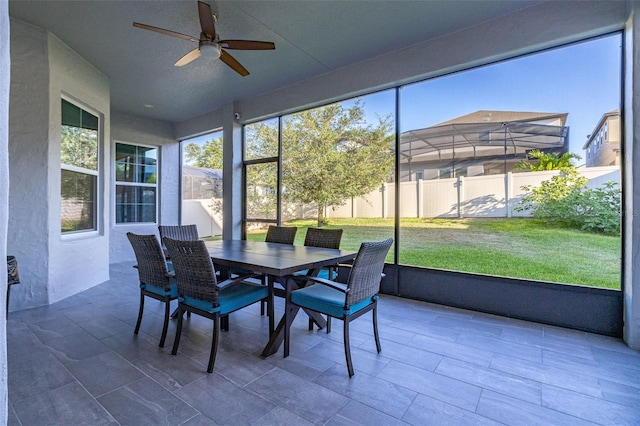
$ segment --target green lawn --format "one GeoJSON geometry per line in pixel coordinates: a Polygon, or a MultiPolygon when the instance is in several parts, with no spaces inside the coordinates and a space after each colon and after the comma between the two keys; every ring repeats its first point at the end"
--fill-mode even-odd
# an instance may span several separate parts
{"type": "MultiPolygon", "coordinates": [[[[533,219],[519,218],[493,219],[401,219],[399,264],[410,265],[553,282],[620,289],[621,237],[588,233],[533,219]]],[[[326,228],[344,228],[341,249],[357,250],[361,241],[378,240],[394,236],[394,219],[331,219],[326,228]]],[[[304,221],[296,220],[285,225],[299,227],[295,243],[302,246],[307,227],[316,225],[315,221],[304,221]]],[[[246,237],[250,240],[264,240],[265,231],[251,233],[246,237]]],[[[393,262],[393,250],[386,259],[393,262]]]]}

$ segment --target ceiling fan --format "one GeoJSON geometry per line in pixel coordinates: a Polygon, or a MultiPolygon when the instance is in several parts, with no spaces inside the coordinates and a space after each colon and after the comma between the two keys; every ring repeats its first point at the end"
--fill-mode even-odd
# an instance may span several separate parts
{"type": "Polygon", "coordinates": [[[180,67],[185,65],[200,57],[218,58],[242,76],[246,76],[250,73],[236,59],[223,49],[250,50],[272,50],[276,48],[274,42],[243,40],[220,40],[215,28],[216,19],[212,13],[210,5],[198,0],[198,8],[201,30],[200,38],[198,38],[165,29],[136,22],[132,26],[198,43],[198,47],[190,51],[177,61],[174,65],[180,67]]]}

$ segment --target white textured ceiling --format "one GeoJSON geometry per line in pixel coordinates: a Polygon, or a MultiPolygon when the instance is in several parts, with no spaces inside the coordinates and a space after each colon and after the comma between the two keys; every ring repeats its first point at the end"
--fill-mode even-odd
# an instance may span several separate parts
{"type": "Polygon", "coordinates": [[[174,67],[173,63],[196,45],[191,42],[136,28],[131,25],[135,21],[198,37],[200,32],[196,0],[164,1],[56,1],[10,0],[9,15],[46,29],[58,37],[110,79],[112,109],[167,121],[181,121],[202,115],[234,100],[240,100],[261,94],[374,57],[474,25],[540,3],[536,0],[422,0],[400,1],[367,0],[341,1],[211,1],[211,8],[218,16],[216,27],[221,39],[243,39],[273,41],[277,48],[273,51],[228,51],[251,72],[248,77],[241,77],[219,60],[201,58],[181,68],[174,67]]]}

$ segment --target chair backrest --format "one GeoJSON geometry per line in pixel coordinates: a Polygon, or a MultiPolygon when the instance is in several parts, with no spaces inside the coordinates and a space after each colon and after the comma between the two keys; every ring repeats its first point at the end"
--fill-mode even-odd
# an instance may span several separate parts
{"type": "Polygon", "coordinates": [[[343,230],[341,229],[308,228],[305,238],[304,246],[317,247],[335,249],[339,249],[343,230]]]}
{"type": "Polygon", "coordinates": [[[270,225],[268,228],[267,233],[265,238],[265,242],[269,242],[285,244],[294,244],[295,236],[297,231],[297,227],[287,227],[270,225]]]}
{"type": "Polygon", "coordinates": [[[383,271],[385,259],[393,242],[392,237],[386,240],[378,242],[364,242],[362,243],[353,263],[347,282],[349,289],[346,296],[346,305],[351,305],[371,297],[378,293],[383,271]]]}
{"type": "Polygon", "coordinates": [[[193,241],[198,240],[199,238],[197,227],[194,223],[189,225],[162,225],[158,226],[158,229],[160,237],[161,242],[165,236],[166,237],[177,240],[186,241],[186,240],[193,241]]]}
{"type": "Polygon", "coordinates": [[[127,236],[133,248],[136,258],[140,282],[146,284],[157,286],[165,289],[169,289],[169,277],[166,262],[163,251],[157,238],[155,235],[138,235],[128,231],[127,236]]]}
{"type": "Polygon", "coordinates": [[[204,242],[200,240],[194,241],[186,241],[176,240],[166,237],[163,240],[173,264],[178,292],[181,296],[186,296],[211,302],[214,306],[218,306],[218,292],[215,271],[211,258],[204,242]]]}

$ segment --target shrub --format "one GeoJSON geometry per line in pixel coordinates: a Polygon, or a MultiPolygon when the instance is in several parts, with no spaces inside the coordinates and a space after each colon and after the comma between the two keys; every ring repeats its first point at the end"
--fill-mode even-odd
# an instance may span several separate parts
{"type": "Polygon", "coordinates": [[[522,187],[527,193],[515,209],[517,212],[530,211],[534,218],[549,219],[562,222],[569,226],[587,231],[611,234],[620,233],[620,191],[616,182],[608,182],[594,189],[586,188],[588,180],[577,172],[574,166],[562,169],[560,174],[542,182],[539,186],[527,185],[522,187]]]}

